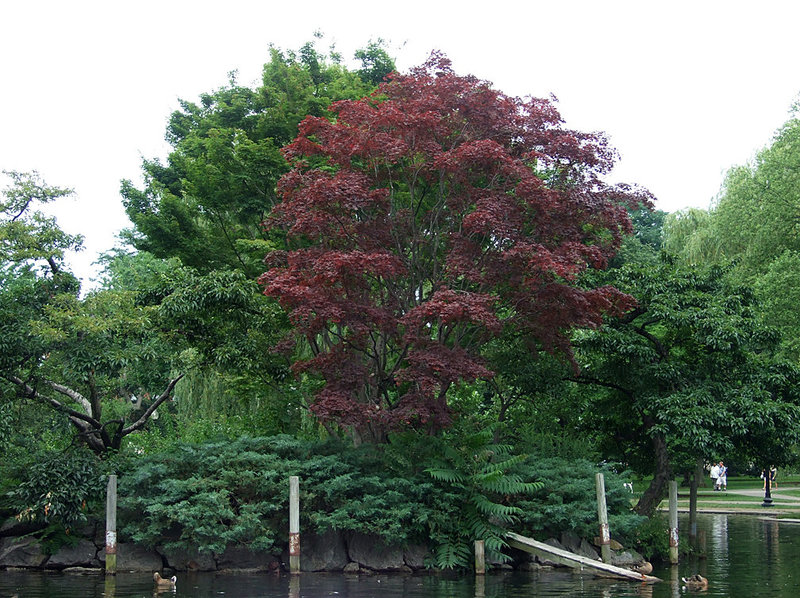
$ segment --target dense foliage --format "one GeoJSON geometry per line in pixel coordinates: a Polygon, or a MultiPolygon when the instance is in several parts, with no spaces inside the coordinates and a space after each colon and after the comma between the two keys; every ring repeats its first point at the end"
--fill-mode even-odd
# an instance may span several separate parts
{"type": "Polygon", "coordinates": [[[64,267],[65,250],[79,248],[81,240],[63,232],[51,217],[46,217],[40,209],[43,205],[68,195],[70,191],[46,185],[36,173],[9,173],[13,183],[4,192],[0,207],[0,279],[3,283],[0,296],[0,396],[32,407],[42,405],[55,410],[70,422],[83,443],[100,456],[121,449],[123,438],[142,428],[161,403],[169,399],[180,374],[169,381],[169,360],[164,343],[157,343],[149,310],[136,302],[133,292],[117,291],[96,292],[81,298],[79,282],[64,267]],[[124,405],[132,394],[155,386],[160,392],[144,412],[133,418],[124,405]]]}
{"type": "Polygon", "coordinates": [[[582,288],[574,280],[586,268],[604,267],[631,226],[623,204],[634,200],[627,189],[606,187],[600,176],[611,168],[614,155],[603,136],[565,129],[551,101],[508,97],[477,78],[455,75],[447,58],[434,54],[424,65],[383,84],[369,98],[335,103],[336,121],[310,116],[301,124],[299,137],[284,150],[294,166],[279,182],[280,203],[273,211],[267,225],[288,235],[291,250],[271,252],[267,260],[273,267],[260,278],[267,294],[278,299],[289,314],[294,334],[286,344],[300,343],[294,370],[319,374],[326,383],[314,398],[312,410],[319,418],[352,427],[363,439],[384,440],[388,431],[409,425],[438,430],[451,422],[448,394],[455,385],[493,376],[490,367],[479,354],[481,345],[505,329],[525,332],[530,350],[568,351],[570,328],[599,326],[603,313],[619,313],[631,305],[631,299],[610,287],[582,288]]]}
{"type": "Polygon", "coordinates": [[[800,126],[794,115],[752,164],[731,170],[714,209],[668,214],[651,211],[648,193],[602,183],[616,157],[602,135],[568,130],[550,100],[510,98],[474,76],[458,76],[440,54],[406,74],[397,74],[379,39],[356,53],[362,68],[349,70],[333,50],[326,58],[310,42],[294,53],[272,48],[259,87],[245,88],[232,73],[228,85],[180,105],[167,124],[168,158],[143,161],[144,185],[122,181],[123,202],[134,227],[123,235],[131,245],[108,253],[100,289],[85,293],[66,265],[66,254],[82,245],[45,214],[47,204],[69,198],[71,190],[48,185],[35,173],[6,173],[11,183],[0,198],[0,513],[29,522],[48,550],[75,539],[75,525],[101,516],[106,473],[119,473],[121,538],[153,545],[216,552],[238,545],[276,554],[285,550],[289,475],[301,476],[302,533],[358,532],[392,544],[428,546],[433,567],[468,567],[475,538],[484,538],[490,558],[503,562],[506,529],[539,538],[568,531],[591,539],[596,533],[595,473],[604,471],[612,534],[630,546],[666,551],[664,522],[635,515],[623,485],[633,475],[653,477],[636,510],[649,515],[663,496],[666,482],[721,454],[748,465],[790,464],[800,435],[800,327],[800,250],[796,233],[800,126]]]}
{"type": "MultiPolygon", "coordinates": [[[[150,545],[193,548],[220,553],[228,546],[243,545],[269,552],[281,551],[287,542],[285,528],[288,515],[288,477],[297,474],[301,480],[302,528],[307,535],[333,530],[370,534],[394,546],[423,545],[433,549],[431,565],[462,568],[470,563],[474,538],[483,537],[496,558],[501,558],[504,528],[531,534],[534,530],[588,532],[596,521],[594,474],[597,470],[590,462],[550,458],[544,462],[495,444],[484,432],[433,442],[413,437],[400,438],[394,446],[365,445],[357,449],[337,443],[309,443],[287,436],[249,438],[199,445],[181,443],[171,450],[134,460],[120,479],[121,530],[124,536],[150,545]],[[546,528],[536,512],[549,514],[546,528]]],[[[623,478],[607,470],[611,519],[623,534],[637,518],[625,514],[628,509],[627,496],[622,491],[623,478]]]]}
{"type": "Polygon", "coordinates": [[[792,458],[793,448],[800,438],[796,423],[800,417],[799,368],[776,357],[779,336],[760,322],[753,293],[749,288],[731,283],[724,268],[701,269],[681,266],[666,258],[659,264],[630,263],[606,273],[606,279],[637,298],[638,306],[622,318],[610,321],[602,331],[581,333],[578,342],[582,372],[574,381],[596,387],[583,404],[583,425],[588,430],[602,430],[601,452],[628,463],[642,474],[653,473],[653,481],[637,507],[642,512],[651,515],[663,497],[667,481],[673,477],[672,466],[678,464],[693,471],[697,459],[735,453],[759,464],[769,459],[783,463],[792,458]]]}
{"type": "Polygon", "coordinates": [[[668,221],[668,243],[676,255],[691,263],[734,264],[733,277],[752,286],[762,304],[761,313],[765,323],[781,330],[783,355],[795,360],[800,356],[800,331],[796,306],[800,291],[797,267],[800,263],[800,238],[797,225],[800,201],[800,121],[797,103],[793,108],[789,119],[775,134],[770,144],[758,152],[750,163],[733,167],[727,172],[717,199],[709,211],[691,210],[671,215],[668,221]]]}

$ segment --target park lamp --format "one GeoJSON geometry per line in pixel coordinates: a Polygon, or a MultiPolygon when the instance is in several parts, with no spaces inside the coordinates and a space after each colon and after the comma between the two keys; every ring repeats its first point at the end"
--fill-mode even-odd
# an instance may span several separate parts
{"type": "Polygon", "coordinates": [[[771,467],[764,468],[764,474],[765,496],[761,506],[764,507],[773,507],[773,500],[771,496],[771,467]]]}

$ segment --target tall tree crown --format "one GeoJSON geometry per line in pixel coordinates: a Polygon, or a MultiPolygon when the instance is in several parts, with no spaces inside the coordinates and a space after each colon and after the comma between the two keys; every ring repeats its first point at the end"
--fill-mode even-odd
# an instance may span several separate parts
{"type": "Polygon", "coordinates": [[[493,375],[478,353],[481,343],[507,326],[528,332],[531,349],[568,350],[568,330],[575,326],[598,326],[603,313],[629,308],[631,299],[611,288],[582,289],[576,279],[585,268],[603,267],[631,228],[624,203],[644,200],[627,187],[607,187],[599,178],[612,167],[615,155],[602,135],[567,130],[551,100],[510,98],[479,78],[455,75],[447,58],[435,53],[426,63],[405,75],[395,75],[368,97],[334,103],[335,122],[312,116],[301,122],[299,136],[283,150],[293,167],[279,182],[280,203],[273,211],[266,226],[285,230],[292,245],[288,252],[274,252],[268,260],[272,268],[260,278],[267,294],[278,298],[294,322],[294,340],[304,339],[311,354],[295,363],[296,370],[318,372],[326,382],[312,407],[319,416],[351,425],[374,436],[402,423],[442,426],[449,421],[446,393],[453,384],[493,375]]]}

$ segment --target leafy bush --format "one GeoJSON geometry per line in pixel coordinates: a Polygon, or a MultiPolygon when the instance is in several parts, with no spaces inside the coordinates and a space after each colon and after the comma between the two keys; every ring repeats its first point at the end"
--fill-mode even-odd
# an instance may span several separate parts
{"type": "Polygon", "coordinates": [[[434,565],[446,568],[467,566],[473,557],[473,540],[484,539],[488,558],[505,562],[507,558],[501,550],[507,546],[504,536],[507,529],[512,528],[525,513],[517,504],[523,497],[541,489],[542,485],[525,474],[523,465],[528,456],[512,453],[511,446],[494,443],[492,428],[485,429],[458,437],[449,434],[433,443],[436,453],[426,471],[454,499],[448,525],[439,527],[432,539],[436,541],[434,565]]]}
{"type": "MultiPolygon", "coordinates": [[[[424,544],[432,548],[431,565],[442,568],[471,566],[474,539],[484,539],[489,555],[503,561],[504,535],[506,529],[538,536],[569,530],[588,537],[598,534],[594,475],[597,469],[589,460],[537,459],[516,453],[508,446],[494,443],[490,429],[469,432],[453,430],[439,438],[408,435],[395,437],[390,445],[349,447],[333,442],[309,442],[285,435],[201,444],[178,444],[168,452],[136,458],[120,478],[120,530],[123,535],[146,544],[220,552],[230,545],[241,545],[272,552],[285,549],[288,514],[288,477],[297,474],[301,480],[301,527],[305,534],[333,530],[372,534],[393,545],[424,544]]],[[[622,488],[623,477],[605,467],[611,529],[616,537],[632,530],[643,519],[630,512],[629,494],[622,488]]]]}
{"type": "Polygon", "coordinates": [[[63,525],[66,529],[87,520],[87,515],[104,502],[106,482],[103,469],[104,465],[86,449],[74,449],[66,451],[56,451],[42,450],[30,455],[28,462],[17,461],[16,477],[19,483],[7,493],[8,503],[18,519],[63,525]]]}
{"type": "Polygon", "coordinates": [[[657,514],[640,524],[629,537],[626,544],[632,547],[649,560],[667,560],[669,557],[669,528],[667,520],[664,516],[657,514]]]}
{"type": "Polygon", "coordinates": [[[581,537],[591,538],[599,534],[597,508],[595,475],[599,472],[604,474],[609,525],[613,537],[626,538],[646,519],[632,512],[630,503],[631,495],[623,485],[629,478],[605,465],[599,467],[587,459],[567,459],[559,457],[551,457],[542,459],[532,458],[527,461],[527,475],[543,482],[543,486],[530,497],[520,502],[519,506],[525,513],[522,519],[525,532],[534,533],[538,536],[557,537],[564,531],[573,532],[581,537]]]}
{"type": "Polygon", "coordinates": [[[297,475],[301,477],[302,527],[307,533],[335,530],[373,534],[395,544],[431,543],[438,545],[436,566],[466,566],[472,557],[471,546],[474,539],[482,536],[493,551],[502,548],[502,526],[520,514],[509,500],[514,493],[531,491],[535,486],[510,473],[520,464],[522,458],[508,454],[507,448],[486,443],[486,435],[457,449],[431,437],[399,439],[394,446],[365,446],[354,450],[335,443],[312,443],[285,436],[254,438],[200,445],[180,444],[168,453],[146,456],[130,463],[130,471],[120,477],[120,531],[137,542],[220,552],[228,545],[243,544],[267,551],[282,547],[288,515],[288,476],[297,475]]]}

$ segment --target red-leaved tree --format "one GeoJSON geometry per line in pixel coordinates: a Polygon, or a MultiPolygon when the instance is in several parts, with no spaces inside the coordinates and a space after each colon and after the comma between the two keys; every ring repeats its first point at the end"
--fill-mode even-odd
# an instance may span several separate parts
{"type": "Polygon", "coordinates": [[[287,349],[304,340],[293,369],[318,374],[325,381],[310,407],[320,419],[352,427],[361,438],[378,442],[397,426],[424,426],[435,431],[451,422],[446,394],[454,384],[493,376],[489,365],[479,356],[482,342],[509,329],[529,335],[531,350],[569,351],[568,333],[572,327],[596,327],[604,314],[629,309],[633,300],[612,288],[580,289],[575,277],[587,268],[603,268],[630,227],[624,203],[643,199],[624,187],[608,187],[599,180],[616,158],[603,136],[567,130],[550,100],[510,98],[475,77],[456,76],[446,58],[435,52],[425,64],[406,75],[394,75],[367,99],[334,103],[335,122],[311,116],[302,122],[297,139],[283,150],[294,168],[279,181],[280,202],[265,225],[284,229],[293,249],[268,255],[269,270],[260,278],[267,295],[277,298],[290,317],[294,332],[287,349]]]}

